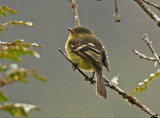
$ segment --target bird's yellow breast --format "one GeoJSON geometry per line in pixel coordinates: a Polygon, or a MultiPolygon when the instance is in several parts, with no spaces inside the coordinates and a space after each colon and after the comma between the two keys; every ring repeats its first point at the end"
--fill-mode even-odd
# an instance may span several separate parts
{"type": "Polygon", "coordinates": [[[70,36],[69,38],[66,42],[65,47],[67,54],[70,60],[74,63],[78,64],[78,67],[83,70],[86,71],[94,72],[92,71],[94,71],[94,67],[92,62],[89,60],[79,56],[72,52],[69,46],[69,41],[71,40],[70,36]]]}

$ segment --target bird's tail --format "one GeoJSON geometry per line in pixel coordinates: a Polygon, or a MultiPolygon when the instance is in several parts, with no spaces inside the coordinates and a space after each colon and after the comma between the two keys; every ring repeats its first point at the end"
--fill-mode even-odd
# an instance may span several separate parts
{"type": "Polygon", "coordinates": [[[102,73],[102,71],[97,71],[99,70],[95,69],[96,77],[97,84],[96,89],[96,94],[97,94],[105,99],[107,98],[107,96],[105,84],[104,79],[102,73]]]}

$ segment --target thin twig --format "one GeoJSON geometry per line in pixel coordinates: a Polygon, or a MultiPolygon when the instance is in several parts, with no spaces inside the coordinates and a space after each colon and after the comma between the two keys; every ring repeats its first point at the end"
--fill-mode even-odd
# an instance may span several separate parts
{"type": "Polygon", "coordinates": [[[151,61],[158,61],[153,57],[149,57],[141,53],[135,49],[134,48],[133,53],[137,55],[141,58],[151,61]]]}
{"type": "MultiPolygon", "coordinates": [[[[147,114],[151,115],[151,117],[159,118],[156,113],[153,112],[148,108],[140,102],[134,97],[125,92],[117,86],[112,84],[111,83],[105,76],[103,76],[106,83],[105,85],[114,90],[120,95],[124,98],[130,103],[137,106],[138,107],[142,110],[146,112],[147,114]],[[155,117],[156,116],[158,117],[155,117]]],[[[74,64],[66,55],[60,48],[58,49],[63,55],[63,57],[64,55],[66,59],[74,66],[74,64]]],[[[86,81],[91,81],[87,75],[83,75],[85,74],[77,67],[75,68],[84,76],[86,81]]],[[[96,83],[95,79],[94,82],[95,83],[96,83]]]]}
{"type": "Polygon", "coordinates": [[[142,9],[155,21],[160,28],[160,18],[147,6],[145,4],[143,1],[144,0],[135,0],[142,9]]]}
{"type": "Polygon", "coordinates": [[[149,40],[148,35],[149,34],[145,34],[142,36],[142,40],[144,40],[150,49],[152,53],[159,65],[160,65],[160,61],[159,57],[154,49],[152,45],[152,42],[149,40]]]}
{"type": "Polygon", "coordinates": [[[71,7],[74,13],[75,17],[75,23],[76,27],[79,27],[80,26],[80,22],[77,10],[78,4],[73,0],[69,0],[69,1],[71,5],[71,7]]]}
{"type": "Polygon", "coordinates": [[[1,104],[0,107],[0,111],[4,109],[4,108],[1,104]]]}
{"type": "Polygon", "coordinates": [[[8,81],[5,79],[0,79],[0,88],[8,84],[8,81]]]}
{"type": "Polygon", "coordinates": [[[149,5],[150,5],[158,9],[159,10],[160,10],[160,6],[159,6],[156,4],[146,0],[143,0],[143,2],[144,2],[149,5]]]}
{"type": "Polygon", "coordinates": [[[8,80],[4,78],[2,79],[0,79],[0,88],[5,86],[9,84],[11,84],[20,80],[22,78],[17,78],[8,80]]]}
{"type": "Polygon", "coordinates": [[[115,18],[115,22],[120,22],[121,21],[120,16],[118,10],[118,0],[114,0],[115,6],[115,15],[114,13],[115,18]]]}

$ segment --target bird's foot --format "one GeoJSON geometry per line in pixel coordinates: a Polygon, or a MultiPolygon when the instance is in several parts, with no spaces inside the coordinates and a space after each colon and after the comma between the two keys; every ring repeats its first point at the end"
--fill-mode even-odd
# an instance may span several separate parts
{"type": "Polygon", "coordinates": [[[95,82],[91,76],[90,79],[90,84],[94,84],[95,82]]]}
{"type": "Polygon", "coordinates": [[[72,68],[74,72],[78,67],[78,64],[76,63],[72,63],[72,68]]]}
{"type": "Polygon", "coordinates": [[[90,84],[94,84],[96,82],[92,79],[94,79],[95,72],[94,70],[92,77],[90,77],[90,84]]]}

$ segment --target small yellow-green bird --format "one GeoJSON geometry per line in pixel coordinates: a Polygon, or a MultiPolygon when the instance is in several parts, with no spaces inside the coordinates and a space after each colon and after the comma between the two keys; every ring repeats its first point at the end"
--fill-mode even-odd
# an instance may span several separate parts
{"type": "Polygon", "coordinates": [[[108,60],[107,53],[101,41],[94,35],[92,31],[85,27],[78,27],[71,29],[72,28],[67,29],[70,31],[70,35],[67,40],[65,46],[66,51],[69,58],[73,63],[77,64],[78,68],[85,71],[93,72],[93,76],[95,72],[96,74],[96,84],[97,82],[96,89],[96,93],[106,99],[107,95],[105,85],[104,79],[102,73],[102,65],[103,67],[104,65],[109,72],[108,64],[109,66],[108,60]]]}

